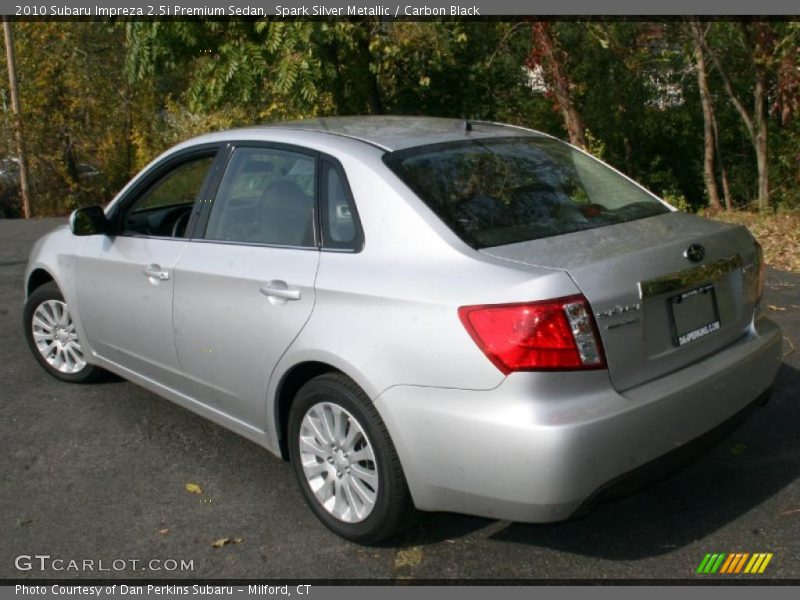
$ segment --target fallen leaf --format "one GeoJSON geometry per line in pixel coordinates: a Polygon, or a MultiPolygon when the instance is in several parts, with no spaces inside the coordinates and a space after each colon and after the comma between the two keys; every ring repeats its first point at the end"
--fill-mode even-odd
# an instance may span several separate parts
{"type": "Polygon", "coordinates": [[[404,568],[412,568],[418,566],[421,562],[423,558],[423,550],[419,547],[411,547],[406,549],[398,550],[395,556],[394,565],[395,569],[404,568]]]}
{"type": "Polygon", "coordinates": [[[785,307],[776,306],[776,305],[769,304],[767,309],[778,312],[783,312],[787,310],[785,307]]]}
{"type": "Polygon", "coordinates": [[[186,483],[185,488],[188,492],[196,494],[202,494],[203,492],[202,488],[198,485],[194,483],[186,483]]]}
{"type": "MultiPolygon", "coordinates": [[[[766,264],[775,269],[783,271],[800,271],[800,254],[797,250],[800,246],[800,216],[793,214],[763,214],[738,210],[729,212],[723,211],[714,215],[713,218],[731,223],[746,225],[762,245],[766,264]]],[[[796,286],[788,283],[771,281],[768,284],[771,289],[796,286]]]]}
{"type": "Polygon", "coordinates": [[[216,548],[220,548],[226,545],[231,544],[238,544],[242,542],[242,538],[220,538],[212,543],[212,547],[216,548]]]}

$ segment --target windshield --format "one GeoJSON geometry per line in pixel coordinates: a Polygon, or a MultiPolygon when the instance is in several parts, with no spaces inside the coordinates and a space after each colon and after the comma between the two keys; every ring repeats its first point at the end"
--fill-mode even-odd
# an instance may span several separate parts
{"type": "Polygon", "coordinates": [[[482,139],[418,147],[388,154],[383,158],[386,164],[465,242],[476,248],[499,246],[619,223],[669,212],[669,208],[644,190],[595,159],[555,139],[540,137],[482,139]]]}

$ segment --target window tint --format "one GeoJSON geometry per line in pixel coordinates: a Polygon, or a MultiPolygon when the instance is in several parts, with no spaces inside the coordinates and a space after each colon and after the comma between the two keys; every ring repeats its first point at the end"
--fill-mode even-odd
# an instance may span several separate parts
{"type": "Polygon", "coordinates": [[[159,179],[154,185],[149,188],[128,208],[123,220],[123,234],[136,235],[146,235],[170,237],[183,237],[192,207],[201,190],[206,176],[214,159],[213,155],[193,159],[178,166],[159,179]]]}
{"type": "Polygon", "coordinates": [[[251,148],[240,148],[235,150],[221,183],[211,211],[205,239],[276,245],[311,247],[315,246],[314,229],[315,159],[306,155],[273,149],[251,148]]]}
{"type": "Polygon", "coordinates": [[[356,219],[355,208],[352,204],[344,181],[340,173],[332,163],[325,161],[323,165],[322,213],[323,241],[325,248],[355,248],[360,245],[360,233],[356,219]]]}
{"type": "Polygon", "coordinates": [[[669,212],[668,208],[652,196],[602,163],[556,140],[532,138],[497,138],[428,146],[393,153],[384,158],[388,166],[464,241],[477,248],[508,244],[609,225],[669,212]]]}

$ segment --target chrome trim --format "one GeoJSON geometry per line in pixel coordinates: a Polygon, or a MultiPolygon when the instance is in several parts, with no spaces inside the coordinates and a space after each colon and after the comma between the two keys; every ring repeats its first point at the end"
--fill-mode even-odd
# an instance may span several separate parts
{"type": "Polygon", "coordinates": [[[633,303],[623,306],[619,305],[607,310],[595,313],[596,318],[602,320],[628,313],[639,311],[641,307],[639,302],[633,303]]]}
{"type": "Polygon", "coordinates": [[[201,238],[191,238],[185,241],[193,243],[216,244],[240,246],[279,249],[301,250],[308,251],[321,251],[320,247],[316,245],[312,246],[304,246],[284,245],[272,244],[257,242],[250,242],[231,240],[220,240],[201,238]]]}
{"type": "Polygon", "coordinates": [[[638,282],[640,300],[672,292],[677,292],[686,288],[717,280],[723,275],[741,267],[743,262],[739,253],[735,255],[706,264],[675,272],[645,281],[638,282]]]}

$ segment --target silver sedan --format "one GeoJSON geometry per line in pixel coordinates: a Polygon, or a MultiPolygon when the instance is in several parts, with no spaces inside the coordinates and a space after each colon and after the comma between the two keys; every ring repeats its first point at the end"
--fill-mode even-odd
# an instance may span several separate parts
{"type": "Polygon", "coordinates": [[[241,434],[290,462],[309,506],[326,526],[348,539],[372,544],[399,532],[417,511],[452,511],[518,521],[543,522],[569,518],[607,490],[682,456],[766,397],[779,366],[780,330],[762,311],[764,266],[759,246],[747,230],[679,212],[615,170],[570,145],[529,129],[482,122],[426,118],[356,117],[313,120],[210,134],[178,145],[154,160],[105,207],[79,208],[67,226],[42,237],[33,248],[26,274],[25,330],[35,357],[51,375],[68,382],[87,382],[108,370],[241,434]]]}

